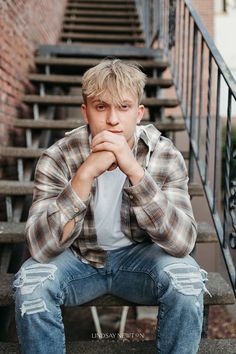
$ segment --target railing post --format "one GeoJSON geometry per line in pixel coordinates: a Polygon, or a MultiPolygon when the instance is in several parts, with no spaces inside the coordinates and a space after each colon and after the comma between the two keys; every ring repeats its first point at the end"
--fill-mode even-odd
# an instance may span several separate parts
{"type": "Polygon", "coordinates": [[[195,24],[194,23],[193,38],[193,51],[192,68],[191,89],[191,101],[190,122],[190,141],[189,148],[190,152],[189,167],[189,177],[190,181],[193,181],[194,175],[194,157],[192,149],[192,141],[194,141],[195,135],[195,129],[196,103],[197,81],[197,47],[198,43],[197,38],[198,40],[197,33],[197,28],[195,24]]]}

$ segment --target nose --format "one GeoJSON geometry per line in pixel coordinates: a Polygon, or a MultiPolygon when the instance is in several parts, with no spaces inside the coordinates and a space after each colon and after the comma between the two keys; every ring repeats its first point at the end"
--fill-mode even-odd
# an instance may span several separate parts
{"type": "Polygon", "coordinates": [[[115,108],[112,108],[108,111],[107,116],[107,124],[109,124],[113,126],[118,124],[119,122],[118,113],[115,108]]]}

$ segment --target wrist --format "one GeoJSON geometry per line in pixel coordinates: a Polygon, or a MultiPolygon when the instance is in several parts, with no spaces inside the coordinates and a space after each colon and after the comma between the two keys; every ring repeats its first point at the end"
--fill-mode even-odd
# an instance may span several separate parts
{"type": "Polygon", "coordinates": [[[144,170],[138,163],[136,167],[131,169],[127,174],[127,176],[129,179],[132,185],[136,185],[140,183],[144,176],[144,170]]]}
{"type": "Polygon", "coordinates": [[[71,181],[71,185],[73,189],[79,197],[80,199],[84,201],[88,199],[90,192],[92,187],[93,179],[89,174],[82,172],[80,173],[79,169],[71,181]]]}

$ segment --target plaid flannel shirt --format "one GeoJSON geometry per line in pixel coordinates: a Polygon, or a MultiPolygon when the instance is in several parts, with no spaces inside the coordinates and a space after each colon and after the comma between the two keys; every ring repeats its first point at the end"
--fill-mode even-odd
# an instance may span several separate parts
{"type": "MultiPolygon", "coordinates": [[[[36,166],[33,200],[26,226],[26,237],[30,252],[33,258],[40,262],[46,262],[59,254],[69,247],[73,249],[81,260],[97,267],[102,267],[106,259],[106,252],[98,245],[94,217],[94,201],[96,181],[94,181],[88,200],[83,202],[72,188],[70,182],[79,167],[90,154],[89,141],[89,126],[84,126],[74,130],[44,151],[36,166]],[[66,240],[62,240],[63,229],[67,222],[72,219],[76,220],[74,228],[66,240]]],[[[134,242],[141,242],[145,240],[156,243],[168,253],[176,257],[183,257],[191,252],[195,244],[197,232],[188,191],[188,178],[185,163],[181,154],[169,139],[162,137],[160,132],[152,125],[137,127],[139,133],[136,142],[135,154],[137,160],[144,169],[145,173],[143,178],[138,185],[132,186],[127,177],[124,185],[122,197],[121,216],[121,227],[123,234],[134,242]]]]}

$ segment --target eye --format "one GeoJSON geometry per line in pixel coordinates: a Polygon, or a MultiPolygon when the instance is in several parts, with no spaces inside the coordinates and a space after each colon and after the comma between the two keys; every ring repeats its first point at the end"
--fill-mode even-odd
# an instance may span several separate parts
{"type": "Polygon", "coordinates": [[[103,111],[105,109],[105,105],[103,104],[98,104],[97,106],[96,104],[96,109],[99,111],[103,111]]]}
{"type": "Polygon", "coordinates": [[[129,109],[131,107],[129,105],[124,103],[125,104],[122,104],[118,107],[122,110],[125,111],[129,109]]]}

